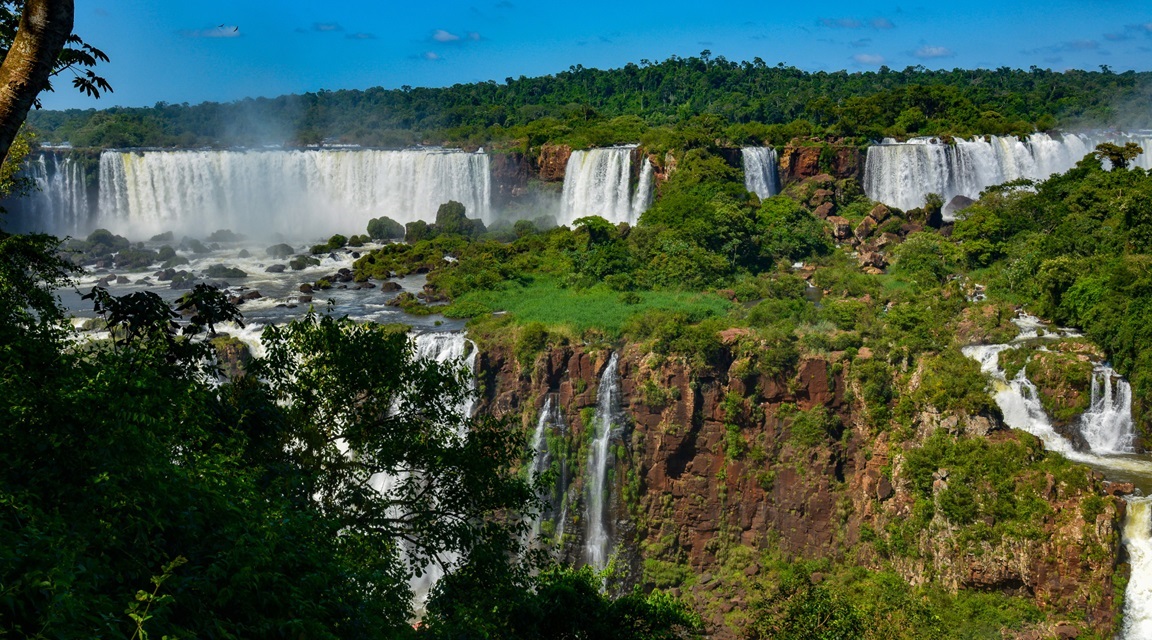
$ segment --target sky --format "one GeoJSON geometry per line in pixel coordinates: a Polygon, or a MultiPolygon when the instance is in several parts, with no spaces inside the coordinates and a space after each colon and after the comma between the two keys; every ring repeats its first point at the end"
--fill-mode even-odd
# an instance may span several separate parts
{"type": "Polygon", "coordinates": [[[438,86],[555,73],[576,65],[610,69],[632,62],[699,55],[702,50],[737,61],[760,58],[771,65],[782,62],[808,71],[845,69],[855,71],[923,65],[930,68],[1098,68],[1104,64],[1116,71],[1152,69],[1152,3],[1148,0],[1055,0],[1020,2],[997,0],[915,4],[710,0],[657,2],[484,0],[77,0],[75,32],[112,58],[98,69],[115,90],[97,101],[74,90],[66,77],[56,80],[57,92],[41,96],[45,108],[54,109],[232,101],[248,97],[367,87],[438,86]]]}

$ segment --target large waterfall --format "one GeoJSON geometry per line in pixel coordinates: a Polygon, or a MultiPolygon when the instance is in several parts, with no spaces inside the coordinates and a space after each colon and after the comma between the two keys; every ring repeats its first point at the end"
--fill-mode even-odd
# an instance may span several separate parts
{"type": "Polygon", "coordinates": [[[23,172],[35,184],[35,189],[24,198],[12,198],[3,203],[9,211],[9,220],[0,219],[0,226],[13,232],[49,231],[58,235],[78,235],[87,233],[91,214],[87,191],[86,173],[82,165],[66,155],[47,151],[38,153],[28,161],[23,172]]]}
{"type": "Polygon", "coordinates": [[[621,394],[618,373],[618,354],[613,353],[601,377],[597,395],[597,406],[593,421],[594,439],[589,450],[585,476],[587,491],[585,557],[587,564],[600,571],[607,565],[611,538],[609,510],[610,506],[608,477],[612,459],[609,445],[611,437],[619,426],[621,409],[621,394]]]}
{"type": "Polygon", "coordinates": [[[926,138],[919,138],[900,143],[890,140],[868,147],[863,188],[869,198],[904,210],[922,206],[928,193],[940,194],[946,203],[958,195],[974,199],[987,187],[1022,178],[1041,180],[1070,169],[1101,142],[1136,142],[1146,151],[1133,165],[1152,169],[1152,135],[1119,136],[1072,134],[1056,137],[1037,132],[1024,140],[1009,136],[976,137],[970,140],[956,138],[953,145],[926,138]]]}
{"type": "MultiPolygon", "coordinates": [[[[964,354],[980,362],[982,370],[989,374],[995,388],[995,399],[1008,426],[1026,431],[1040,438],[1047,449],[1116,477],[1135,479],[1146,485],[1152,480],[1152,462],[1145,456],[1131,455],[1134,434],[1131,417],[1131,398],[1128,383],[1114,374],[1110,368],[1101,365],[1093,373],[1091,406],[1081,419],[1080,431],[1090,448],[1089,452],[1077,451],[1068,440],[1055,431],[1040,401],[1037,389],[1027,378],[1023,367],[1012,380],[1008,380],[999,364],[998,356],[1002,351],[1018,347],[1018,343],[972,346],[963,348],[964,354]]],[[[1152,637],[1152,496],[1126,496],[1127,510],[1123,527],[1122,539],[1131,570],[1124,600],[1124,622],[1120,640],[1140,640],[1152,637]]]]}
{"type": "Polygon", "coordinates": [[[778,176],[778,160],[776,151],[771,147],[750,147],[742,149],[742,155],[746,189],[763,199],[779,194],[780,190],[778,176]]]}
{"type": "Polygon", "coordinates": [[[137,238],[169,230],[200,235],[223,228],[252,235],[268,236],[274,233],[302,238],[363,232],[369,219],[385,215],[403,223],[419,220],[433,221],[439,205],[452,199],[464,203],[469,217],[490,220],[490,163],[487,154],[435,149],[411,150],[313,150],[221,151],[105,151],[100,159],[98,212],[90,224],[137,238]]]}
{"type": "Polygon", "coordinates": [[[402,223],[418,220],[433,221],[438,206],[451,199],[464,203],[469,217],[490,221],[490,172],[487,154],[435,149],[387,151],[386,150],[307,150],[227,151],[106,151],[100,155],[97,202],[89,203],[86,175],[82,165],[59,153],[39,153],[28,165],[26,172],[39,187],[33,194],[4,203],[13,214],[2,226],[13,231],[42,231],[59,235],[83,236],[101,226],[135,239],[170,230],[200,236],[224,228],[251,235],[314,238],[336,233],[362,233],[371,217],[388,216],[402,223]]]}
{"type": "Polygon", "coordinates": [[[632,154],[637,147],[631,146],[592,149],[584,151],[573,151],[566,166],[559,223],[563,225],[571,225],[575,219],[587,216],[600,216],[613,223],[626,222],[634,225],[641,214],[651,204],[653,169],[649,160],[645,157],[635,191],[632,187],[632,154]]]}

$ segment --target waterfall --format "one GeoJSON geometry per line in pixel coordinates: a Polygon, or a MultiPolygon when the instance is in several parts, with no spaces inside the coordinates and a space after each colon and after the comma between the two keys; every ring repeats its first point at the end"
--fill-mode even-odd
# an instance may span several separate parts
{"type": "Polygon", "coordinates": [[[778,167],[778,160],[776,150],[770,147],[748,147],[742,149],[743,163],[746,189],[763,199],[779,194],[778,167]]]}
{"type": "Polygon", "coordinates": [[[631,156],[637,145],[631,145],[582,151],[573,151],[566,166],[559,223],[563,225],[571,225],[574,220],[587,216],[600,216],[613,223],[626,222],[633,225],[650,203],[652,190],[652,164],[645,158],[635,195],[631,190],[631,156]]]}
{"type": "Polygon", "coordinates": [[[863,190],[870,199],[905,210],[922,206],[927,193],[941,194],[945,203],[958,195],[974,199],[987,187],[1020,178],[1041,180],[1070,169],[1101,142],[1137,142],[1146,150],[1132,165],[1152,169],[1152,135],[1117,135],[1075,134],[1053,137],[1045,133],[1034,133],[1023,141],[1011,136],[974,137],[970,140],[958,138],[951,144],[944,144],[933,138],[917,138],[901,143],[888,139],[867,149],[863,190]]]}
{"type": "Polygon", "coordinates": [[[1090,408],[1081,417],[1081,433],[1093,452],[1116,453],[1133,452],[1136,436],[1131,415],[1131,389],[1129,383],[1115,374],[1111,367],[1099,366],[1093,372],[1091,386],[1091,397],[1090,408]]]}
{"type": "MultiPolygon", "coordinates": [[[[567,502],[566,497],[568,482],[566,461],[561,457],[559,467],[560,474],[553,487],[540,489],[539,497],[549,503],[548,507],[538,514],[533,523],[530,539],[542,541],[546,547],[562,541],[567,502]],[[542,540],[543,521],[550,518],[556,526],[555,530],[542,540]]],[[[533,455],[528,471],[529,484],[533,483],[553,466],[553,455],[548,442],[549,430],[560,436],[566,429],[559,405],[553,394],[549,394],[540,412],[531,443],[533,455]]]]}
{"type": "Polygon", "coordinates": [[[464,204],[469,217],[490,221],[490,162],[487,154],[437,149],[405,150],[316,150],[222,151],[105,151],[100,158],[99,210],[93,225],[140,237],[169,230],[200,235],[223,228],[253,235],[282,234],[303,237],[322,237],[335,232],[362,233],[371,217],[387,216],[403,224],[416,220],[433,221],[439,205],[453,199],[464,204]]]}
{"type": "MultiPolygon", "coordinates": [[[[1048,450],[1054,451],[1069,459],[1102,470],[1113,477],[1152,480],[1152,463],[1147,458],[1131,455],[1134,435],[1131,417],[1131,391],[1127,383],[1106,366],[1098,366],[1093,373],[1090,409],[1081,417],[1081,432],[1090,448],[1090,452],[1077,452],[1067,439],[1055,432],[1040,402],[1036,388],[1026,377],[1023,367],[1012,380],[1008,381],[998,363],[998,356],[1003,350],[1015,348],[1017,344],[966,346],[962,353],[980,362],[982,370],[989,374],[996,389],[995,398],[1008,426],[1026,431],[1040,438],[1048,450]]],[[[1152,638],[1152,497],[1126,496],[1127,510],[1123,526],[1122,539],[1131,569],[1125,597],[1123,630],[1118,637],[1124,640],[1152,638]]],[[[1031,322],[1020,322],[1024,336],[1030,333],[1031,322]]]]}
{"type": "Polygon", "coordinates": [[[1134,640],[1152,638],[1152,497],[1142,497],[1128,496],[1127,501],[1127,514],[1122,533],[1122,539],[1128,558],[1131,571],[1125,595],[1124,617],[1123,630],[1120,637],[1127,640],[1134,640]]]}
{"type": "Polygon", "coordinates": [[[45,232],[61,236],[83,236],[88,233],[90,211],[86,183],[86,173],[82,165],[66,155],[50,152],[41,152],[27,161],[21,173],[32,180],[35,185],[34,190],[25,197],[7,199],[3,204],[10,212],[7,220],[2,219],[4,229],[15,232],[45,232]]]}
{"type": "MultiPolygon", "coordinates": [[[[433,332],[420,334],[411,337],[415,358],[432,361],[442,364],[459,364],[474,374],[478,348],[462,333],[433,332]]],[[[445,553],[424,567],[421,575],[412,577],[409,584],[413,594],[413,606],[418,618],[422,615],[432,588],[444,576],[444,567],[449,567],[460,559],[457,553],[445,553]]],[[[387,494],[395,490],[398,485],[412,477],[407,475],[397,475],[381,472],[373,475],[369,480],[369,485],[379,492],[387,494]]],[[[471,417],[474,408],[475,400],[473,391],[476,377],[472,375],[472,387],[458,408],[458,415],[464,418],[471,417]]],[[[466,425],[460,425],[456,434],[462,438],[466,437],[466,425]]],[[[401,543],[401,555],[407,561],[408,555],[406,543],[401,543]]]]}
{"type": "Polygon", "coordinates": [[[594,439],[590,447],[585,475],[588,501],[586,512],[587,524],[585,548],[586,563],[599,571],[607,565],[610,541],[608,492],[612,489],[608,485],[611,452],[609,448],[610,438],[618,426],[620,415],[621,393],[618,375],[618,355],[613,353],[601,377],[597,395],[597,406],[593,421],[594,439]]]}
{"type": "Polygon", "coordinates": [[[645,158],[641,170],[635,194],[633,199],[632,212],[632,222],[638,221],[641,215],[645,211],[651,206],[653,198],[653,190],[654,168],[649,159],[645,158]]]}

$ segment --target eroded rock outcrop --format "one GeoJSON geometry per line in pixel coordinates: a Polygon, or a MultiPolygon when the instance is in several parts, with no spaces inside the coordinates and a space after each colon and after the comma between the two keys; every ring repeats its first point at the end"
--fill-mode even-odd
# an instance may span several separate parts
{"type": "MultiPolygon", "coordinates": [[[[1105,494],[1101,476],[1083,470],[1079,476],[1027,475],[1014,499],[1034,500],[1038,510],[1024,534],[1003,535],[994,522],[954,524],[939,505],[959,476],[945,467],[935,471],[929,496],[917,489],[903,452],[921,445],[937,431],[1044,454],[1032,436],[1005,429],[995,417],[942,414],[928,407],[919,414],[910,445],[871,425],[850,375],[853,363],[841,354],[803,358],[786,373],[772,377],[749,369],[747,360],[733,355],[740,340],[751,339],[746,330],[731,329],[719,337],[726,348],[719,361],[706,368],[693,367],[684,358],[652,354],[651,349],[629,344],[620,350],[619,369],[625,423],[611,442],[615,457],[610,504],[619,565],[627,568],[626,585],[661,586],[683,597],[704,614],[712,638],[736,638],[735,612],[747,602],[759,552],[769,550],[789,558],[846,558],[874,569],[893,569],[913,585],[933,583],[948,589],[994,590],[1030,598],[1044,610],[1084,613],[1076,625],[1101,635],[1111,631],[1117,605],[1111,584],[1118,567],[1123,500],[1105,494]],[[742,574],[721,578],[720,566],[743,552],[748,559],[742,574]],[[921,528],[909,529],[907,523],[924,514],[925,500],[937,502],[936,512],[921,528]],[[655,566],[697,577],[683,585],[651,572],[655,566]],[[987,525],[984,539],[971,539],[987,525]],[[813,432],[811,416],[822,418],[813,432]]],[[[526,369],[503,346],[481,352],[479,364],[482,411],[520,418],[531,429],[546,395],[558,402],[565,419],[572,468],[580,468],[600,378],[612,352],[575,345],[547,349],[526,369]]],[[[583,480],[577,472],[568,492],[570,516],[562,547],[565,560],[581,562],[584,533],[578,517],[584,497],[583,480]]]]}

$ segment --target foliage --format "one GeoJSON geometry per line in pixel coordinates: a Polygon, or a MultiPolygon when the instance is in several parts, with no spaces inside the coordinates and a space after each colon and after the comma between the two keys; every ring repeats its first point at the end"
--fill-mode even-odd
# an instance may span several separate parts
{"type": "Polygon", "coordinates": [[[815,135],[851,136],[861,140],[926,135],[1026,134],[1059,125],[1133,126],[1114,105],[1138,101],[1149,74],[1132,72],[1030,69],[931,70],[920,67],[859,72],[807,72],[783,65],[771,66],[759,59],[737,62],[704,54],[602,70],[576,65],[558,74],[455,85],[447,88],[412,88],[329,91],[190,106],[160,103],[153,107],[33,113],[29,121],[48,141],[69,141],[79,147],[312,144],[327,140],[387,147],[407,146],[429,140],[467,146],[492,143],[531,152],[547,141],[569,142],[578,148],[638,140],[654,151],[710,147],[719,140],[728,145],[779,143],[815,135]],[[274,123],[237,133],[235,122],[274,123]],[[269,131],[294,132],[288,137],[270,137],[269,131]]]}

